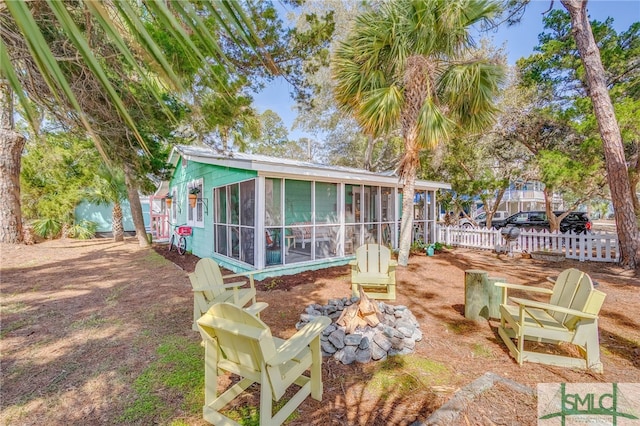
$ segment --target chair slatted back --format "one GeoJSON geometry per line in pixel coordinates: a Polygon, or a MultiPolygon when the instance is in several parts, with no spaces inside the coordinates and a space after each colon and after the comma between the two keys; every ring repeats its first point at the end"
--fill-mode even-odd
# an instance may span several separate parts
{"type": "Polygon", "coordinates": [[[213,259],[207,258],[202,258],[197,262],[194,273],[193,272],[194,277],[200,285],[200,288],[205,288],[209,289],[203,292],[205,296],[208,300],[213,300],[215,297],[220,295],[224,290],[223,285],[224,283],[221,271],[219,265],[213,259]]]}
{"type": "Polygon", "coordinates": [[[220,303],[212,306],[206,314],[201,317],[198,321],[203,339],[214,341],[218,349],[219,362],[224,366],[224,370],[230,371],[241,376],[250,378],[255,381],[259,381],[260,373],[266,361],[272,358],[276,352],[274,341],[268,326],[257,317],[230,303],[220,303]]]}
{"type": "MultiPolygon", "coordinates": [[[[550,300],[550,304],[564,307],[584,312],[587,307],[592,310],[596,308],[597,300],[593,295],[595,291],[591,279],[588,274],[573,268],[569,268],[561,272],[556,280],[550,300]]],[[[575,316],[557,312],[553,313],[555,319],[570,329],[574,328],[578,320],[575,316]]],[[[591,313],[597,313],[601,306],[601,302],[596,311],[591,313]]]]}
{"type": "Polygon", "coordinates": [[[377,244],[366,244],[359,247],[356,251],[356,256],[358,268],[361,272],[386,274],[389,269],[389,262],[391,258],[391,252],[387,247],[377,244]]]}

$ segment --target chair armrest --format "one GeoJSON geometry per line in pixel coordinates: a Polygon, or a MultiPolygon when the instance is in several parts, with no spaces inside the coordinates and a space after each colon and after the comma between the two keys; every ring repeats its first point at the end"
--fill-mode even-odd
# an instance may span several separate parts
{"type": "Polygon", "coordinates": [[[497,282],[493,285],[507,289],[511,289],[527,291],[542,293],[547,294],[553,294],[553,290],[545,288],[529,286],[513,284],[501,282],[497,282]]]}
{"type": "Polygon", "coordinates": [[[271,360],[267,361],[267,365],[272,366],[276,366],[281,364],[290,360],[303,350],[308,347],[311,342],[320,335],[320,334],[331,322],[330,318],[322,316],[323,317],[317,317],[312,321],[306,325],[279,347],[275,356],[271,360]]]}
{"type": "Polygon", "coordinates": [[[263,271],[249,271],[247,272],[235,274],[231,274],[223,276],[223,279],[227,278],[244,277],[249,278],[249,283],[251,288],[255,290],[254,276],[253,275],[263,271]]]}
{"type": "Polygon", "coordinates": [[[352,260],[347,263],[351,266],[357,266],[357,260],[352,260]]]}
{"type": "Polygon", "coordinates": [[[248,283],[244,281],[241,282],[227,283],[226,283],[221,286],[222,288],[229,289],[233,289],[242,287],[248,283]]]}
{"type": "Polygon", "coordinates": [[[517,298],[510,297],[509,299],[515,303],[521,306],[531,307],[545,310],[549,310],[575,316],[582,318],[589,319],[597,319],[599,315],[592,314],[577,310],[563,307],[557,305],[525,299],[517,298]]]}
{"type": "Polygon", "coordinates": [[[394,269],[398,266],[398,264],[396,260],[389,260],[388,266],[389,264],[389,269],[390,271],[394,269]]]}

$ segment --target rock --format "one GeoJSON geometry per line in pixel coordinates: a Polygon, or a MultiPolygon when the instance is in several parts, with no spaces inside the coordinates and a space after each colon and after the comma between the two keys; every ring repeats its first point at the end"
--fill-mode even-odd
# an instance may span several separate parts
{"type": "Polygon", "coordinates": [[[404,344],[404,339],[394,337],[390,339],[392,349],[401,350],[405,347],[404,344]]]}
{"type": "Polygon", "coordinates": [[[418,328],[416,328],[413,335],[410,337],[417,342],[422,340],[423,336],[423,335],[420,329],[418,328]]]}
{"type": "Polygon", "coordinates": [[[345,332],[341,329],[337,329],[328,336],[329,341],[337,348],[340,349],[344,348],[345,344],[344,342],[345,336],[345,332]]]}
{"type": "Polygon", "coordinates": [[[338,350],[330,343],[328,342],[321,341],[321,348],[324,353],[333,354],[338,350]]]}
{"type": "Polygon", "coordinates": [[[346,365],[353,363],[356,359],[356,348],[352,346],[347,346],[337,352],[334,356],[336,359],[346,365]]]}
{"type": "Polygon", "coordinates": [[[370,346],[370,341],[368,337],[367,336],[363,336],[359,343],[358,348],[364,350],[364,349],[368,349],[370,346]]]}
{"type": "Polygon", "coordinates": [[[374,342],[370,347],[371,351],[371,358],[374,360],[381,360],[386,358],[387,354],[387,350],[381,348],[378,344],[374,342]]]}
{"type": "Polygon", "coordinates": [[[357,349],[355,354],[355,358],[356,362],[361,363],[367,363],[371,361],[372,357],[371,351],[370,347],[365,349],[357,349]]]}
{"type": "Polygon", "coordinates": [[[385,326],[381,331],[383,335],[389,338],[393,337],[395,332],[395,331],[392,327],[388,326],[385,326]]]}
{"type": "Polygon", "coordinates": [[[405,337],[410,337],[413,335],[415,328],[413,327],[409,328],[405,327],[398,327],[397,330],[399,332],[405,337]]]}
{"type": "Polygon", "coordinates": [[[384,335],[380,334],[376,334],[373,339],[374,342],[386,352],[392,347],[392,345],[390,339],[384,335]]]}
{"type": "Polygon", "coordinates": [[[363,336],[359,334],[352,333],[345,336],[344,341],[345,345],[354,346],[358,346],[362,340],[363,336]]]}
{"type": "Polygon", "coordinates": [[[322,307],[319,308],[321,309],[317,309],[313,306],[315,305],[308,305],[304,312],[311,315],[318,316],[322,314],[322,307]]]}
{"type": "Polygon", "coordinates": [[[412,351],[415,349],[416,341],[411,338],[405,338],[404,340],[403,338],[404,348],[408,349],[412,351]]]}
{"type": "Polygon", "coordinates": [[[336,325],[332,323],[325,328],[322,333],[325,336],[327,336],[337,329],[336,325]]]}
{"type": "MultiPolygon", "coordinates": [[[[333,322],[324,329],[320,337],[322,356],[331,356],[344,364],[350,364],[355,361],[359,363],[366,363],[372,360],[384,360],[388,356],[408,354],[414,351],[416,342],[421,340],[423,336],[416,318],[407,307],[403,305],[394,306],[378,301],[378,306],[383,315],[382,322],[375,327],[358,327],[355,333],[346,334],[345,327],[339,326],[333,322]]],[[[358,302],[358,297],[349,298],[344,297],[329,300],[327,305],[312,304],[307,306],[295,326],[298,330],[318,316],[325,316],[331,318],[335,321],[341,314],[345,307],[358,302]]]]}
{"type": "Polygon", "coordinates": [[[313,314],[301,314],[300,319],[304,322],[310,322],[317,317],[322,316],[322,315],[319,311],[317,315],[313,314]]]}

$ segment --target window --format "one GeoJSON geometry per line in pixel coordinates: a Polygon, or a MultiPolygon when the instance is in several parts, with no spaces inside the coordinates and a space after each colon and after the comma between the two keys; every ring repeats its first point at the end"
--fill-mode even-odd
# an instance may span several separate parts
{"type": "Polygon", "coordinates": [[[196,227],[204,227],[203,191],[203,178],[195,181],[190,182],[187,187],[187,224],[196,227]]]}
{"type": "Polygon", "coordinates": [[[172,223],[176,223],[177,221],[177,203],[178,201],[176,188],[171,192],[172,198],[171,197],[172,202],[170,210],[170,222],[172,223]]]}
{"type": "Polygon", "coordinates": [[[214,209],[213,213],[214,235],[214,252],[254,265],[255,215],[255,190],[256,180],[252,179],[244,182],[218,187],[213,190],[214,198],[213,203],[214,209]]]}

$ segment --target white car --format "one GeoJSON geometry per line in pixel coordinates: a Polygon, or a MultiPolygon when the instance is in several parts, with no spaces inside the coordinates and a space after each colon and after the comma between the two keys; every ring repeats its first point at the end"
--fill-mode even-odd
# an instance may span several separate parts
{"type": "MultiPolygon", "coordinates": [[[[486,212],[482,212],[474,217],[475,223],[469,219],[465,217],[461,218],[458,222],[458,225],[465,228],[470,228],[476,226],[484,227],[486,224],[486,212]]],[[[497,220],[499,224],[500,223],[509,217],[509,212],[505,211],[496,211],[493,216],[492,223],[496,223],[497,220]]]]}

